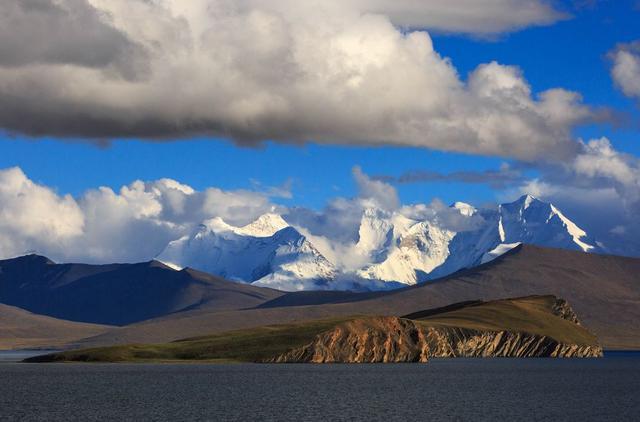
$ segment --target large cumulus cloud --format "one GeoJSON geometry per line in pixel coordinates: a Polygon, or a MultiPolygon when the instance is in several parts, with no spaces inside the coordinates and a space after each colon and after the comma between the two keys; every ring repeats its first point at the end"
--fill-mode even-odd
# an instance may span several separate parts
{"type": "Polygon", "coordinates": [[[10,255],[14,251],[27,251],[31,249],[37,244],[45,244],[49,247],[58,247],[67,240],[81,234],[85,224],[84,216],[76,201],[69,195],[60,196],[47,187],[36,184],[26,177],[18,167],[0,171],[0,255],[5,256],[10,255]]]}
{"type": "Polygon", "coordinates": [[[172,0],[7,0],[13,17],[2,22],[1,49],[11,52],[0,64],[0,126],[8,131],[37,136],[46,135],[95,139],[126,137],[165,139],[202,135],[219,136],[248,144],[264,141],[403,145],[531,159],[550,154],[561,158],[573,154],[577,144],[570,138],[573,125],[592,116],[577,94],[559,89],[534,94],[518,68],[492,63],[481,65],[466,78],[459,75],[451,62],[437,53],[427,32],[399,29],[398,25],[484,34],[551,22],[562,16],[543,1],[507,0],[462,1],[466,9],[441,0],[384,2],[375,0],[313,1],[200,0],[187,2],[172,0]],[[42,28],[23,37],[24,27],[42,28]]]}
{"type": "Polygon", "coordinates": [[[113,26],[104,12],[97,9],[85,0],[65,0],[61,1],[43,0],[5,0],[0,15],[0,67],[19,67],[45,65],[69,65],[115,71],[121,74],[130,75],[134,67],[144,55],[144,50],[133,41],[123,32],[113,26]]]}
{"type": "Polygon", "coordinates": [[[32,252],[42,253],[58,261],[107,262],[131,262],[149,260],[161,252],[168,242],[190,232],[195,225],[212,216],[218,216],[233,224],[242,225],[252,221],[263,213],[279,209],[264,193],[246,190],[226,191],[214,187],[199,191],[170,179],[165,179],[149,182],[136,181],[115,191],[107,187],[92,188],[77,198],[67,195],[61,195],[51,188],[34,182],[18,168],[0,169],[0,259],[32,252]]]}

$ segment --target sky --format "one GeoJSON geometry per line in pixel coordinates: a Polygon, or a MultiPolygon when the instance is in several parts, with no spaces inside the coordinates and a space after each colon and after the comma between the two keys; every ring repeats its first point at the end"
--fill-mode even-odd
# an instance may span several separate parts
{"type": "MultiPolygon", "coordinates": [[[[354,175],[359,168],[369,181],[392,187],[401,204],[465,201],[480,207],[514,199],[526,192],[554,202],[597,237],[635,247],[640,203],[640,4],[635,0],[567,1],[518,0],[400,1],[360,0],[315,2],[199,0],[192,2],[77,0],[9,0],[0,24],[0,172],[4,170],[5,198],[0,185],[0,235],[26,249],[41,232],[57,237],[88,235],[90,199],[107,186],[122,201],[122,188],[140,179],[150,185],[161,179],[172,179],[201,193],[211,188],[254,195],[251,200],[269,207],[300,207],[322,212],[338,198],[362,197],[362,185],[354,175]],[[23,228],[15,219],[25,208],[50,201],[65,209],[65,203],[79,214],[78,223],[51,223],[52,215],[33,214],[23,228]],[[44,189],[48,200],[10,204],[17,192],[29,196],[25,183],[44,189]],[[147,25],[135,24],[144,15],[147,25]]],[[[158,234],[161,243],[177,233],[158,234]]],[[[6,246],[2,255],[20,252],[6,246]]],[[[199,210],[197,219],[213,216],[199,210]]],[[[246,214],[248,220],[262,207],[246,214]]]]}

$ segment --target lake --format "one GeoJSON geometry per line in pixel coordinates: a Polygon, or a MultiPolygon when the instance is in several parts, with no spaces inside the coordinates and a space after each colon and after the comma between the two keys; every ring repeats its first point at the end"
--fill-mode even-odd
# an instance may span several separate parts
{"type": "Polygon", "coordinates": [[[637,421],[640,414],[640,354],[610,354],[602,359],[464,359],[434,360],[427,364],[361,365],[305,365],[91,364],[36,364],[0,363],[0,420],[41,421],[183,421],[193,420],[226,421],[278,420],[285,421],[320,420],[372,421],[448,420],[560,420],[637,421]]]}

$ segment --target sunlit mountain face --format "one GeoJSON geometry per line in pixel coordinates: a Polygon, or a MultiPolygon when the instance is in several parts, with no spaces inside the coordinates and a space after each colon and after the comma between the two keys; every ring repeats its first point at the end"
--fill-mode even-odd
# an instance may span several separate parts
{"type": "Polygon", "coordinates": [[[291,226],[282,216],[271,213],[263,215],[249,225],[238,227],[227,224],[221,219],[207,220],[191,234],[171,242],[159,256],[159,260],[175,268],[191,267],[241,282],[287,290],[330,289],[362,289],[367,290],[386,289],[423,282],[491,261],[522,243],[594,253],[606,252],[604,248],[553,205],[526,195],[512,203],[503,204],[494,209],[477,209],[465,203],[454,203],[447,212],[457,218],[457,232],[452,225],[438,217],[427,219],[410,218],[407,211],[387,211],[381,208],[369,207],[363,209],[356,235],[351,242],[330,245],[329,236],[320,237],[318,232],[308,237],[302,234],[308,228],[291,226]],[[335,255],[334,251],[340,247],[357,262],[357,266],[335,255]],[[315,245],[314,238],[323,240],[315,245]]]}

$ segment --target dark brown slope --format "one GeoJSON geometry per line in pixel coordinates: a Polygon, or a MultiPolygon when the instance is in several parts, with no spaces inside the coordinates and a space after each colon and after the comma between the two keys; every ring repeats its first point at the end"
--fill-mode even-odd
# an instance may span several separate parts
{"type": "Polygon", "coordinates": [[[101,333],[113,328],[109,326],[72,322],[34,314],[19,308],[0,304],[0,350],[35,347],[48,347],[55,348],[74,341],[101,333]]]}
{"type": "Polygon", "coordinates": [[[85,341],[83,345],[100,345],[137,342],[164,342],[186,337],[270,324],[356,314],[399,316],[430,308],[446,306],[456,302],[536,295],[553,295],[567,299],[585,323],[608,349],[640,349],[640,330],[636,329],[640,317],[640,259],[623,258],[544,248],[526,245],[518,248],[491,263],[427,284],[384,293],[354,295],[354,294],[333,295],[305,293],[301,295],[290,294],[260,308],[240,311],[212,312],[197,310],[172,315],[122,328],[85,341]],[[304,303],[316,304],[295,306],[304,303]]]}
{"type": "Polygon", "coordinates": [[[190,309],[205,309],[211,311],[251,308],[282,295],[279,291],[232,282],[190,269],[177,271],[157,261],[133,264],[90,265],[84,264],[56,264],[42,256],[30,255],[13,259],[0,261],[0,303],[19,307],[35,313],[73,321],[115,325],[124,325],[190,309]]]}

